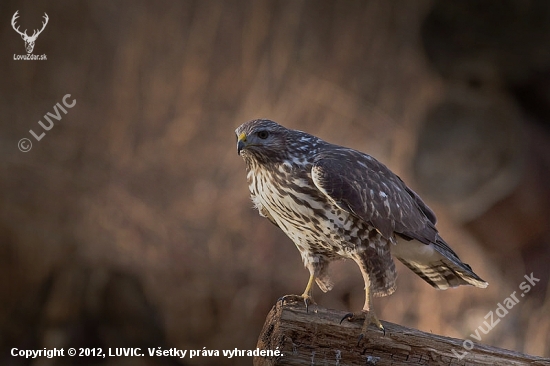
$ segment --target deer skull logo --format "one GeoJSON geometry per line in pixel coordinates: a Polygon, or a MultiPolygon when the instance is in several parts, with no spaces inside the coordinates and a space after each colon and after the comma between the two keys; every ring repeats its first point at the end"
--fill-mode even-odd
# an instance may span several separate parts
{"type": "Polygon", "coordinates": [[[19,26],[16,27],[16,20],[19,16],[18,11],[13,15],[11,23],[14,30],[19,34],[20,34],[25,43],[25,47],[28,54],[32,53],[35,45],[35,42],[37,38],[47,25],[49,19],[46,13],[44,13],[44,17],[45,21],[42,24],[42,29],[38,30],[34,30],[32,36],[27,36],[26,30],[23,32],[19,31],[19,26]]]}

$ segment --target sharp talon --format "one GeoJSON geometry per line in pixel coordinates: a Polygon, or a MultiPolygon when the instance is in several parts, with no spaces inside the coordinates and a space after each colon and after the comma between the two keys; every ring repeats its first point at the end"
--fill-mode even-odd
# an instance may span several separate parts
{"type": "Polygon", "coordinates": [[[310,304],[316,304],[314,300],[311,296],[303,295],[286,295],[281,297],[276,301],[281,301],[281,303],[284,303],[288,301],[296,302],[301,301],[305,304],[306,312],[309,312],[309,308],[310,304]]]}
{"type": "Polygon", "coordinates": [[[376,325],[378,329],[382,331],[384,336],[385,336],[386,332],[385,328],[378,319],[378,318],[375,317],[371,320],[371,324],[376,325]]]}
{"type": "Polygon", "coordinates": [[[363,339],[364,335],[365,334],[361,333],[358,338],[357,347],[361,346],[360,345],[361,340],[363,339]]]}
{"type": "Polygon", "coordinates": [[[376,316],[374,312],[362,310],[361,312],[355,313],[348,313],[340,320],[340,324],[347,319],[348,321],[357,320],[364,320],[359,337],[357,345],[359,346],[361,341],[368,332],[369,325],[372,325],[383,332],[385,337],[385,328],[381,323],[376,316]]]}
{"type": "Polygon", "coordinates": [[[353,313],[347,313],[340,321],[340,325],[345,320],[351,321],[353,319],[354,315],[353,313]]]}
{"type": "Polygon", "coordinates": [[[280,301],[283,304],[288,301],[298,301],[296,300],[299,296],[297,295],[285,295],[281,297],[276,301],[280,301]]]}

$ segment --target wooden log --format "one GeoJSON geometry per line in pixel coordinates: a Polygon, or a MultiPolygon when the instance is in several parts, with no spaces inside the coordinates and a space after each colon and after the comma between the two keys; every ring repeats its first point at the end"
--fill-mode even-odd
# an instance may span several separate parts
{"type": "Polygon", "coordinates": [[[268,315],[256,346],[261,350],[271,351],[271,356],[254,357],[255,366],[288,365],[445,365],[550,365],[550,359],[529,355],[476,343],[471,340],[466,341],[432,334],[382,321],[386,330],[385,334],[371,326],[362,339],[358,342],[362,325],[360,321],[354,322],[344,321],[340,323],[346,312],[326,309],[313,305],[307,313],[303,304],[278,302],[272,309],[268,315]]]}

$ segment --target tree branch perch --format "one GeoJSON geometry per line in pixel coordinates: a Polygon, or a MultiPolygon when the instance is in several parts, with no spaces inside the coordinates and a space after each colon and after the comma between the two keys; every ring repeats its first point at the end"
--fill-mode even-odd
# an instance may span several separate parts
{"type": "Polygon", "coordinates": [[[358,337],[361,330],[361,322],[339,322],[346,313],[314,306],[307,313],[303,304],[278,302],[272,309],[268,315],[258,341],[257,347],[265,350],[279,350],[283,356],[275,357],[256,357],[253,362],[255,366],[290,365],[452,365],[525,365],[550,366],[550,359],[525,354],[475,343],[471,350],[464,349],[462,340],[436,335],[386,322],[382,322],[387,331],[385,337],[380,331],[370,328],[358,345],[358,337]]]}

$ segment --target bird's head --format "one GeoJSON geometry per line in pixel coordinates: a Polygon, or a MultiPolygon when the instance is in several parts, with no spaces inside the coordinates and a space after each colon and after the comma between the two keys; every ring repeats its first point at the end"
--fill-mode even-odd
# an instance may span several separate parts
{"type": "Polygon", "coordinates": [[[254,159],[260,162],[265,163],[270,161],[274,161],[286,158],[288,143],[293,131],[286,128],[270,120],[257,119],[245,123],[238,127],[235,132],[237,137],[237,148],[238,154],[242,156],[245,160],[254,159]]]}

